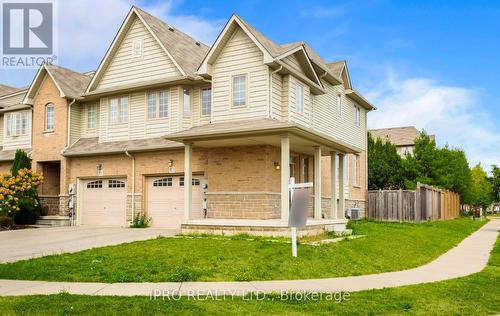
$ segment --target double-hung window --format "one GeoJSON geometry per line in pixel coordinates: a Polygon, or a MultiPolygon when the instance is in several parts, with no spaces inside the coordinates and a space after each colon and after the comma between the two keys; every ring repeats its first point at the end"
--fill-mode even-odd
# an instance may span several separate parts
{"type": "Polygon", "coordinates": [[[359,186],[359,182],[360,160],[359,155],[353,155],[353,161],[352,165],[353,171],[352,169],[353,181],[353,185],[355,186],[359,186]]]}
{"type": "Polygon", "coordinates": [[[338,94],[336,98],[336,112],[338,116],[341,116],[342,112],[342,98],[341,94],[338,94]]]}
{"type": "Polygon", "coordinates": [[[95,129],[97,124],[97,105],[93,104],[92,105],[88,105],[86,109],[87,111],[87,129],[95,129]]]}
{"type": "Polygon", "coordinates": [[[247,75],[243,74],[244,75],[236,75],[232,77],[232,103],[234,107],[245,106],[247,105],[247,75]]]}
{"type": "Polygon", "coordinates": [[[354,106],[354,120],[355,126],[359,127],[360,125],[360,117],[361,113],[360,112],[360,108],[358,106],[354,106]]]}
{"type": "Polygon", "coordinates": [[[184,88],[183,91],[183,117],[185,118],[189,118],[190,116],[191,110],[191,106],[190,89],[188,88],[184,88]]]}
{"type": "Polygon", "coordinates": [[[19,136],[26,135],[28,132],[28,112],[19,112],[15,113],[11,113],[7,114],[7,136],[19,136]]]}
{"type": "Polygon", "coordinates": [[[206,116],[211,114],[211,98],[212,92],[210,87],[205,88],[201,89],[201,109],[202,115],[206,116]]]}
{"type": "Polygon", "coordinates": [[[302,113],[303,111],[303,89],[304,91],[303,85],[297,82],[296,85],[296,109],[298,113],[302,113]]]}
{"type": "Polygon", "coordinates": [[[128,108],[129,104],[128,97],[121,97],[117,98],[111,98],[109,104],[109,117],[110,123],[114,124],[119,123],[126,123],[128,120],[128,108]]]}
{"type": "Polygon", "coordinates": [[[149,92],[147,101],[148,103],[147,111],[148,115],[148,119],[161,118],[168,117],[168,91],[160,91],[158,92],[149,92]]]}
{"type": "Polygon", "coordinates": [[[53,104],[50,103],[46,105],[45,110],[45,130],[48,131],[53,131],[54,129],[54,113],[55,109],[53,104]]]}

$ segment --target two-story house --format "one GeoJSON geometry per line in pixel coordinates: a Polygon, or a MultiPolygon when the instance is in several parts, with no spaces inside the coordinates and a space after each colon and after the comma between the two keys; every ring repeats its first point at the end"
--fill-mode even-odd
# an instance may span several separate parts
{"type": "MultiPolygon", "coordinates": [[[[379,138],[383,141],[388,141],[395,145],[399,155],[404,158],[408,154],[413,155],[415,144],[415,140],[421,136],[421,132],[417,128],[413,126],[407,126],[405,127],[398,127],[375,129],[371,129],[370,132],[372,138],[377,139],[379,138]]],[[[435,140],[435,135],[429,135],[431,140],[435,140]]]]}
{"type": "Polygon", "coordinates": [[[24,88],[18,89],[10,87],[4,85],[0,85],[0,174],[9,174],[11,171],[12,163],[14,159],[16,150],[21,149],[25,151],[29,154],[31,151],[32,137],[31,133],[32,117],[32,112],[30,106],[26,105],[22,102],[27,90],[24,88]]]}
{"type": "Polygon", "coordinates": [[[41,189],[47,197],[59,198],[60,214],[67,214],[68,186],[76,185],[76,224],[126,226],[138,212],[146,212],[152,220],[152,226],[211,232],[258,231],[286,231],[289,209],[289,183],[314,183],[307,230],[314,231],[329,225],[345,225],[344,209],[355,206],[364,208],[366,185],[366,118],[373,106],[352,87],[346,61],[326,62],[304,42],[277,45],[236,15],[231,17],[211,48],[136,7],[132,7],[95,73],[81,74],[57,66],[43,66],[30,87],[23,103],[33,105],[33,159],[37,169],[43,172],[46,180],[41,189]]]}

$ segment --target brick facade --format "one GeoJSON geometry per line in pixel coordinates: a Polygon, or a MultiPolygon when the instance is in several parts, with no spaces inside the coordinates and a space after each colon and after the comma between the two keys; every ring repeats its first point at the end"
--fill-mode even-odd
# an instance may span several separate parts
{"type": "Polygon", "coordinates": [[[11,174],[12,162],[0,162],[0,174],[11,174]]]}

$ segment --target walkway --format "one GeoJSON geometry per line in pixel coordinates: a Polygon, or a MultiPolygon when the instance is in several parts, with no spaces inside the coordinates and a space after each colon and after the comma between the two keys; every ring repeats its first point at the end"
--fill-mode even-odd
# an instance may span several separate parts
{"type": "Polygon", "coordinates": [[[360,276],[323,279],[275,281],[230,282],[195,282],[173,283],[117,283],[113,284],[97,283],[78,283],[30,281],[0,280],[0,296],[11,295],[57,294],[63,291],[73,294],[135,296],[139,295],[164,294],[199,295],[197,294],[221,295],[225,294],[244,295],[252,292],[267,293],[271,292],[290,291],[332,292],[345,291],[351,292],[364,290],[385,288],[439,281],[466,276],[481,271],[486,265],[500,229],[500,219],[492,219],[489,223],[465,239],[457,246],[430,263],[417,268],[402,271],[360,276]]]}

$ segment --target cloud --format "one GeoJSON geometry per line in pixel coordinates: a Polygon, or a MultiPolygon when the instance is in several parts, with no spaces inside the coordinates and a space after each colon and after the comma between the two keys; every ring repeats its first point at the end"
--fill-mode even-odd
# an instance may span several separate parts
{"type": "Polygon", "coordinates": [[[300,16],[310,18],[310,17],[315,18],[334,18],[339,17],[345,14],[346,12],[347,11],[343,8],[339,7],[333,8],[314,7],[306,9],[300,12],[300,16]]]}
{"type": "Polygon", "coordinates": [[[71,0],[73,1],[58,1],[59,21],[59,64],[82,71],[96,69],[128,12],[134,3],[138,6],[197,39],[209,45],[213,42],[222,28],[224,21],[207,19],[194,15],[177,14],[175,6],[172,1],[164,1],[151,4],[127,0],[71,0]]]}
{"type": "Polygon", "coordinates": [[[376,128],[404,126],[412,125],[425,130],[430,134],[436,134],[438,145],[448,144],[452,147],[464,149],[472,166],[480,161],[484,168],[489,171],[491,164],[500,164],[500,132],[489,115],[480,109],[480,91],[472,89],[444,85],[433,79],[425,78],[400,78],[389,69],[385,79],[365,95],[377,105],[378,110],[369,114],[369,128],[376,128]]]}

